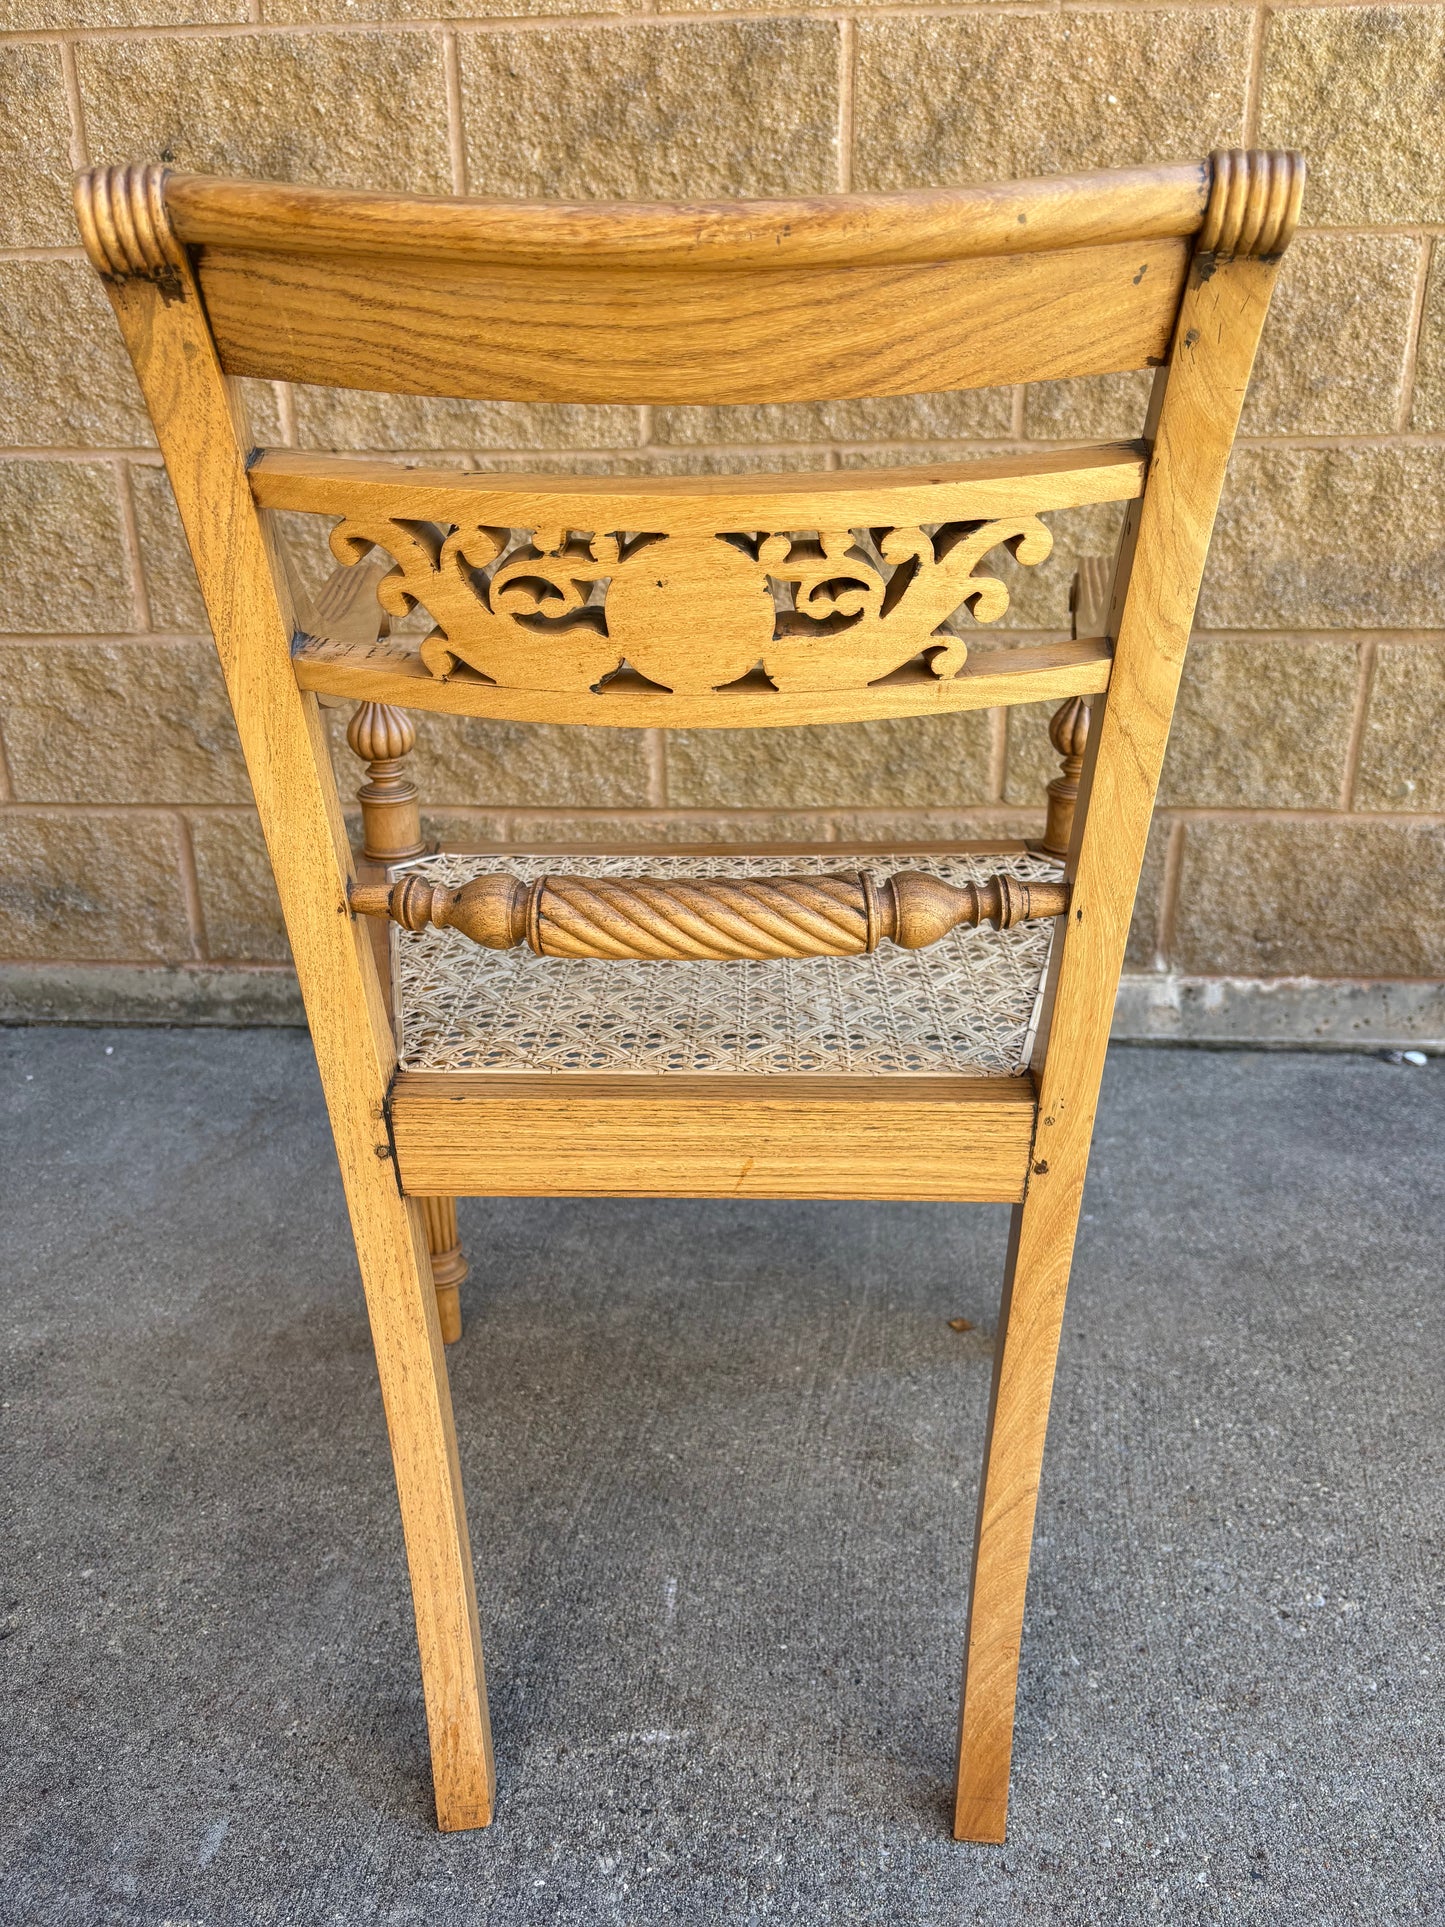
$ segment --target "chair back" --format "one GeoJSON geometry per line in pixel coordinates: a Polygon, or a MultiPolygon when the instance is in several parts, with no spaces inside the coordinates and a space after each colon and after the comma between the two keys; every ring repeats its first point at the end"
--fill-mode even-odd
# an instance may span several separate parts
{"type": "MultiPolygon", "coordinates": [[[[1170,352],[1191,263],[1277,256],[1297,215],[1302,170],[1291,155],[1258,154],[999,187],[690,207],[577,206],[438,201],[189,175],[144,166],[83,176],[77,198],[86,246],[115,291],[146,280],[170,303],[192,285],[219,374],[248,376],[432,395],[554,402],[737,403],[885,396],[1163,367],[1170,352]]],[[[252,447],[242,431],[248,487],[256,507],[330,517],[332,550],[344,565],[382,552],[391,565],[342,620],[302,639],[295,664],[303,685],[320,693],[524,720],[652,726],[735,727],[891,716],[1101,693],[1109,683],[1112,636],[971,656],[970,639],[1009,608],[1007,557],[1030,567],[1053,546],[1043,513],[1142,498],[1149,450],[1143,441],[878,471],[666,479],[479,475],[252,447]],[[435,625],[417,648],[381,632],[421,605],[435,625]]]]}

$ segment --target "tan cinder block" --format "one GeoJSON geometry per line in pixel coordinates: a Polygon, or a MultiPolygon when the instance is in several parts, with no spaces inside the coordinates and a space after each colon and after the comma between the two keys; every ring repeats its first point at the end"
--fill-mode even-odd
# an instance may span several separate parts
{"type": "Polygon", "coordinates": [[[684,846],[717,844],[732,847],[757,848],[777,844],[825,846],[832,836],[831,820],[820,812],[760,811],[711,813],[652,812],[613,817],[519,812],[511,820],[510,841],[517,847],[623,850],[652,845],[684,846]]]}
{"type": "Polygon", "coordinates": [[[263,446],[275,445],[283,440],[277,389],[278,383],[243,377],[239,383],[246,420],[253,440],[263,446]]]}
{"type": "Polygon", "coordinates": [[[1445,642],[1386,643],[1378,647],[1370,690],[1355,791],[1356,809],[1400,811],[1445,811],[1445,642]]]}
{"type": "MultiPolygon", "coordinates": [[[[590,452],[543,450],[508,452],[482,450],[468,454],[464,467],[470,471],[498,475],[544,473],[630,476],[635,475],[700,475],[815,471],[826,467],[826,458],[817,447],[805,446],[777,448],[745,446],[719,449],[677,449],[646,447],[629,451],[590,452]]],[[[455,457],[441,456],[440,466],[454,465],[455,457]]]]}
{"type": "Polygon", "coordinates": [[[153,447],[155,438],[110,304],[89,262],[65,260],[13,261],[0,262],[0,439],[12,446],[64,448],[78,446],[153,447]]]}
{"type": "Polygon", "coordinates": [[[1438,977],[1445,948],[1445,898],[1438,885],[1445,868],[1445,826],[1351,820],[1265,821],[1240,819],[1192,820],[1186,826],[1172,962],[1185,974],[1438,977]]]}
{"type": "Polygon", "coordinates": [[[1148,971],[1167,966],[1169,959],[1161,955],[1164,939],[1165,893],[1168,851],[1173,825],[1169,817],[1160,815],[1151,822],[1126,948],[1124,969],[1136,971],[1148,971]]]}
{"type": "Polygon", "coordinates": [[[1445,606],[1445,530],[1439,506],[1445,497],[1445,446],[1423,445],[1330,448],[1238,448],[1232,461],[1199,606],[1200,627],[1218,629],[1330,630],[1378,627],[1435,627],[1445,606]]]}
{"type": "Polygon", "coordinates": [[[952,809],[877,809],[837,810],[829,813],[835,842],[863,844],[885,851],[910,845],[936,848],[963,842],[995,843],[1020,840],[1036,833],[1039,826],[1036,815],[1026,811],[1009,810],[996,805],[975,805],[952,809]]]}
{"type": "Polygon", "coordinates": [[[1044,516],[1054,535],[1054,548],[1044,563],[1026,567],[1016,562],[1005,550],[995,550],[975,573],[996,575],[1010,588],[1010,607],[996,624],[980,625],[966,617],[960,631],[981,646],[997,631],[1026,630],[1068,633],[1071,625],[1069,597],[1074,577],[1084,557],[1115,554],[1124,513],[1123,504],[1097,504],[1044,516]]]}
{"type": "Polygon", "coordinates": [[[134,594],[115,469],[106,463],[36,460],[0,460],[0,553],[4,559],[0,630],[14,635],[129,631],[136,627],[134,594]]]}
{"type": "Polygon", "coordinates": [[[59,55],[55,47],[20,43],[0,49],[0,101],[8,104],[0,115],[0,246],[72,245],[75,239],[70,187],[70,126],[59,55]]]}
{"type": "Polygon", "coordinates": [[[1244,639],[1196,638],[1188,653],[1159,793],[1162,804],[1219,807],[1333,808],[1339,803],[1359,678],[1359,649],[1355,641],[1326,639],[1286,640],[1255,637],[1244,639]]]}
{"type": "Polygon", "coordinates": [[[1417,433],[1445,429],[1445,243],[1437,238],[1433,245],[1417,358],[1411,425],[1417,433]]]}
{"type": "Polygon", "coordinates": [[[752,443],[908,441],[1009,437],[1012,423],[1012,390],[984,390],[932,393],[919,396],[809,404],[725,405],[706,407],[658,407],[653,413],[653,435],[658,442],[685,445],[752,443]]]}
{"type": "Polygon", "coordinates": [[[827,192],[837,187],[838,29],[833,22],[787,19],[629,27],[463,35],[461,55],[469,177],[474,193],[541,197],[670,198],[827,192]]]}
{"type": "Polygon", "coordinates": [[[182,879],[180,826],[175,818],[161,813],[130,812],[114,815],[6,808],[0,818],[0,959],[21,960],[172,962],[193,958],[182,879]]]}
{"type": "Polygon", "coordinates": [[[1259,115],[1259,144],[1300,148],[1310,159],[1305,218],[1331,225],[1445,220],[1445,146],[1439,134],[1445,111],[1445,8],[1409,4],[1396,7],[1289,8],[1266,14],[1259,115]]]}
{"type": "MultiPolygon", "coordinates": [[[[1007,710],[1005,800],[1011,805],[1043,812],[1047,806],[1046,785],[1061,772],[1060,760],[1049,739],[1049,724],[1059,704],[1017,704],[1007,710]]],[[[1030,834],[1041,833],[1042,823],[1037,823],[1030,834]]]]}
{"type": "MultiPolygon", "coordinates": [[[[463,807],[434,809],[424,807],[422,811],[422,831],[424,839],[437,848],[464,852],[470,849],[492,846],[508,841],[510,817],[504,813],[463,807]]],[[[362,840],[358,810],[353,835],[353,846],[359,849],[362,840]]]]}
{"type": "MultiPolygon", "coordinates": [[[[667,12],[700,14],[715,13],[775,13],[781,11],[779,0],[668,0],[667,12]]],[[[828,7],[832,0],[799,0],[799,10],[808,7],[828,7]]]]}
{"type": "Polygon", "coordinates": [[[1284,258],[1241,421],[1243,434],[1381,434],[1395,429],[1400,408],[1420,243],[1411,236],[1299,234],[1284,258]]]}
{"type": "Polygon", "coordinates": [[[243,22],[251,17],[248,0],[0,0],[0,29],[13,31],[117,27],[159,27],[243,22]]]}
{"type": "Polygon", "coordinates": [[[6,750],[16,796],[21,802],[168,803],[249,802],[250,792],[216,658],[210,642],[160,643],[145,637],[131,641],[19,644],[0,645],[0,703],[3,707],[6,750]]]}
{"type": "Polygon", "coordinates": [[[77,47],[77,60],[92,157],[97,163],[163,156],[180,168],[435,194],[450,192],[442,51],[432,35],[357,33],[239,36],[88,42],[77,47]]]}
{"type": "Polygon", "coordinates": [[[414,20],[474,20],[481,18],[522,18],[535,15],[604,14],[634,14],[644,10],[644,0],[499,0],[480,8],[474,0],[266,0],[266,19],[290,22],[336,22],[348,25],[414,20]]]}
{"type": "Polygon", "coordinates": [[[288,962],[290,954],[277,894],[258,819],[252,812],[197,814],[190,821],[207,957],[216,962],[288,962]]]}
{"type": "Polygon", "coordinates": [[[634,407],[578,404],[530,404],[387,395],[297,385],[294,390],[297,444],[305,448],[386,451],[581,449],[630,448],[641,442],[641,413],[634,407]]]}
{"type": "Polygon", "coordinates": [[[158,465],[135,463],[130,466],[130,484],[153,628],[163,631],[204,632],[208,625],[206,612],[166,470],[158,465]]]}
{"type": "MultiPolygon", "coordinates": [[[[417,743],[407,770],[419,787],[424,807],[468,806],[494,809],[516,805],[575,809],[643,807],[648,800],[649,760],[646,732],[608,728],[582,729],[436,715],[413,711],[417,743]]],[[[350,708],[331,712],[337,785],[348,800],[361,780],[364,768],[344,743],[350,708]]]]}
{"type": "Polygon", "coordinates": [[[329,532],[339,518],[291,512],[276,512],[273,517],[273,531],[279,538],[278,546],[290,562],[290,579],[302,605],[297,615],[304,621],[307,611],[305,605],[320,589],[340,565],[329,547],[329,532]]]}
{"type": "Polygon", "coordinates": [[[857,22],[854,186],[877,190],[1038,176],[1067,170],[1206,155],[1213,147],[1239,144],[1243,122],[1251,17],[1244,9],[1191,7],[1170,12],[1142,11],[864,18],[857,22]]]}
{"type": "Polygon", "coordinates": [[[1030,439],[1065,442],[1095,439],[1131,439],[1141,434],[1154,375],[1149,370],[1131,373],[1029,385],[1024,404],[1025,431],[1030,439]]]}
{"type": "Polygon", "coordinates": [[[745,808],[920,807],[988,802],[991,729],[986,713],[966,712],[941,718],[913,718],[780,730],[669,732],[666,749],[668,802],[689,808],[745,808]]]}

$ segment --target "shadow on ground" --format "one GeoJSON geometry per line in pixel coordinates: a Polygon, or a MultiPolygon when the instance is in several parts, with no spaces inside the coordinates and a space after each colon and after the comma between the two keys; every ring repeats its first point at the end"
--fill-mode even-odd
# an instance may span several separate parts
{"type": "Polygon", "coordinates": [[[1445,1920],[1439,1622],[1445,1339],[1445,1072],[1348,1057],[1117,1051],[1110,1064],[1057,1388],[1026,1635],[1010,1844],[1003,1851],[953,1845],[945,1815],[989,1346],[948,1319],[992,1329],[1007,1214],[993,1207],[557,1202],[465,1205],[468,1333],[450,1355],[500,1758],[499,1817],[489,1832],[444,1838],[434,1832],[404,1565],[362,1303],[307,1039],[297,1032],[0,1032],[5,1356],[0,1921],[206,1927],[331,1924],[853,1923],[1416,1922],[1445,1920]]]}

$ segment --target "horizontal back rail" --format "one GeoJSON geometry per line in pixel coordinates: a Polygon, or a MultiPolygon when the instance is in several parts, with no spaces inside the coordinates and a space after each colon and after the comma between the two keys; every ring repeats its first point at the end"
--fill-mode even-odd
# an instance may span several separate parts
{"type": "Polygon", "coordinates": [[[430,674],[417,648],[403,638],[381,637],[365,643],[300,635],[292,659],[300,688],[350,702],[379,702],[406,709],[498,720],[635,728],[725,729],[799,726],[950,713],[1031,703],[1060,702],[1105,691],[1110,679],[1112,646],[1103,638],[972,652],[959,675],[941,680],[923,666],[910,666],[864,688],[790,695],[758,682],[700,695],[676,695],[624,674],[579,694],[500,687],[463,666],[440,678],[430,674]]]}
{"type": "Polygon", "coordinates": [[[1190,252],[1182,239],[1149,239],[1089,248],[882,265],[736,269],[444,262],[330,255],[309,257],[206,247],[198,251],[198,274],[222,363],[231,374],[391,392],[541,402],[642,403],[755,403],[826,400],[982,387],[1121,371],[1159,364],[1165,355],[1190,252]]]}
{"type": "Polygon", "coordinates": [[[846,527],[993,519],[1019,512],[1037,513],[1130,499],[1142,493],[1147,456],[1143,442],[1109,441],[1034,453],[877,470],[664,477],[628,477],[476,473],[274,448],[255,455],[248,474],[259,507],[335,515],[413,519],[456,525],[621,530],[665,529],[675,533],[709,533],[746,529],[846,527]]]}
{"type": "Polygon", "coordinates": [[[175,233],[188,246],[259,252],[445,260],[455,265],[491,262],[549,268],[565,253],[593,263],[648,268],[722,267],[742,271],[786,265],[886,265],[1192,236],[1204,221],[1211,180],[1210,164],[1194,162],[964,188],[690,204],[577,203],[406,197],[347,189],[166,173],[163,196],[175,233]]]}
{"type": "Polygon", "coordinates": [[[79,183],[77,213],[90,255],[112,280],[141,275],[179,287],[181,263],[197,276],[219,360],[227,373],[401,393],[537,401],[722,403],[833,399],[995,385],[1140,368],[1163,361],[1194,237],[1210,218],[1213,167],[1203,163],[965,190],[698,207],[606,207],[433,201],[172,174],[160,165],[94,172],[79,183]]]}

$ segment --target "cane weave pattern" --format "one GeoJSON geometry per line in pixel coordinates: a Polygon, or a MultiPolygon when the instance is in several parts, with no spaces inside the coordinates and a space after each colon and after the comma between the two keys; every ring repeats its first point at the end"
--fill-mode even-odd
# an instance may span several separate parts
{"type": "MultiPolygon", "coordinates": [[[[708,963],[580,961],[485,950],[453,930],[392,931],[393,980],[398,990],[400,1062],[407,1071],[900,1074],[1018,1075],[1026,1068],[1054,924],[1045,920],[1009,930],[956,931],[926,951],[907,952],[885,943],[872,956],[708,963]]],[[[1028,855],[896,855],[882,851],[866,856],[505,856],[505,868],[528,882],[546,874],[752,877],[857,870],[923,869],[957,885],[1005,870],[1025,882],[1058,877],[1057,863],[1028,855]]],[[[454,888],[498,862],[483,856],[439,855],[395,868],[454,888]]]]}

